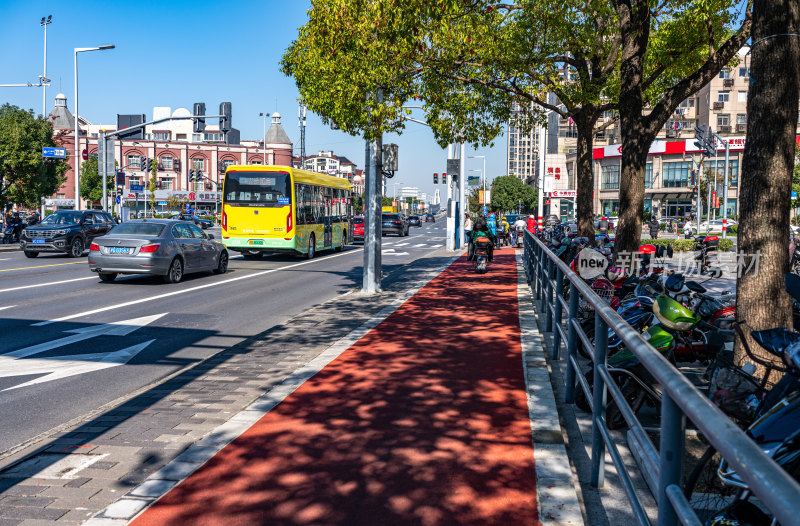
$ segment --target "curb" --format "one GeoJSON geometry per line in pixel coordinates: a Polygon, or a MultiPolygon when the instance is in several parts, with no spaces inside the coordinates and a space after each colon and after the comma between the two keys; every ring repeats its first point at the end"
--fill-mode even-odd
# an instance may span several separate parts
{"type": "Polygon", "coordinates": [[[120,526],[126,524],[192,474],[227,445],[238,437],[292,393],[394,312],[424,286],[460,257],[460,253],[449,258],[447,262],[431,270],[425,271],[420,278],[409,282],[409,288],[359,327],[334,343],[307,364],[298,368],[281,382],[241,411],[190,446],[167,464],[119,499],[82,524],[89,526],[120,526]]]}
{"type": "Polygon", "coordinates": [[[554,393],[550,383],[550,374],[545,357],[543,337],[538,330],[531,292],[522,263],[522,252],[517,252],[518,299],[521,346],[533,445],[536,480],[537,503],[540,523],[545,526],[558,526],[567,524],[583,526],[584,522],[578,495],[578,484],[573,475],[564,440],[564,433],[561,427],[554,393]]]}

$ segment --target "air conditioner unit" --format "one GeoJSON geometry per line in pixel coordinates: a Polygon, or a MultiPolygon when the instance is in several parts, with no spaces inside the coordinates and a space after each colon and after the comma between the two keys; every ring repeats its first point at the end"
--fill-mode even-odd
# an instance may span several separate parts
{"type": "Polygon", "coordinates": [[[736,131],[739,133],[746,132],[747,126],[747,124],[745,123],[737,123],[736,127],[736,131]]]}
{"type": "Polygon", "coordinates": [[[733,128],[729,125],[721,125],[723,126],[719,126],[719,132],[722,133],[730,133],[732,129],[733,128]]]}
{"type": "Polygon", "coordinates": [[[723,86],[726,87],[732,87],[734,84],[734,79],[732,78],[728,78],[723,80],[723,86]]]}
{"type": "Polygon", "coordinates": [[[713,110],[719,110],[724,109],[724,102],[722,102],[716,101],[718,102],[713,102],[713,107],[712,105],[713,110]]]}
{"type": "Polygon", "coordinates": [[[677,130],[672,129],[668,129],[666,132],[666,137],[669,138],[675,138],[679,135],[678,134],[677,130]]]}

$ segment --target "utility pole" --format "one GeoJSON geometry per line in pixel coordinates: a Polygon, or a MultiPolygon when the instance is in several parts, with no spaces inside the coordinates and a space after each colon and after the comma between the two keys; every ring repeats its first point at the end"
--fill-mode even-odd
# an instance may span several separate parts
{"type": "Polygon", "coordinates": [[[304,167],[305,155],[305,139],[306,117],[307,108],[303,102],[301,102],[298,109],[298,113],[300,132],[300,140],[301,144],[300,151],[301,162],[300,165],[302,170],[304,167]]]}
{"type": "MultiPolygon", "coordinates": [[[[372,294],[381,292],[381,279],[382,275],[381,260],[381,210],[382,194],[381,187],[383,176],[382,158],[383,152],[382,137],[380,136],[375,140],[365,142],[365,197],[364,202],[365,224],[365,238],[364,243],[362,293],[372,294]]],[[[301,152],[304,152],[303,135],[304,126],[301,126],[301,152]]],[[[376,93],[378,103],[382,103],[382,93],[380,89],[376,93]]]]}
{"type": "Polygon", "coordinates": [[[47,25],[51,24],[52,14],[47,17],[42,17],[40,24],[44,29],[44,57],[43,72],[41,82],[43,89],[43,107],[42,116],[45,117],[46,113],[46,88],[49,81],[47,77],[47,25]]]}
{"type": "Polygon", "coordinates": [[[538,154],[539,177],[538,184],[539,190],[537,210],[537,224],[539,229],[542,229],[543,225],[544,203],[544,193],[545,161],[545,135],[547,128],[544,126],[539,127],[538,154]]]}

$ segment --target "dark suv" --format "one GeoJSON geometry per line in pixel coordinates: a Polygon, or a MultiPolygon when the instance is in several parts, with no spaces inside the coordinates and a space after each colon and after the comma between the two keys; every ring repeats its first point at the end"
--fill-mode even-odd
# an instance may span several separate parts
{"type": "Polygon", "coordinates": [[[49,215],[37,225],[25,228],[21,233],[20,246],[26,256],[33,259],[41,252],[48,252],[65,253],[72,257],[80,257],[89,247],[94,238],[108,233],[115,224],[110,214],[102,211],[58,211],[49,215]]]}

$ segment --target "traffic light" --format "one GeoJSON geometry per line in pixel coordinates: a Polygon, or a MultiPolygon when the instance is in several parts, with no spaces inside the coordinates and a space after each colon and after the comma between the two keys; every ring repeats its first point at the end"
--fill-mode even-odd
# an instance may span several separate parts
{"type": "Polygon", "coordinates": [[[219,122],[219,127],[221,132],[226,133],[231,130],[231,113],[232,107],[230,102],[221,102],[219,108],[219,115],[221,115],[219,122]]]}
{"type": "MultiPolygon", "coordinates": [[[[204,132],[205,128],[205,117],[195,117],[193,120],[193,133],[200,133],[204,132]]],[[[194,103],[193,115],[200,115],[204,116],[206,110],[205,103],[194,103]]]]}
{"type": "Polygon", "coordinates": [[[148,160],[148,170],[146,171],[150,172],[154,171],[154,158],[153,160],[152,158],[148,160]]]}
{"type": "Polygon", "coordinates": [[[142,159],[141,165],[141,169],[146,172],[149,172],[150,170],[150,166],[148,160],[146,157],[142,159]]]}
{"type": "Polygon", "coordinates": [[[434,184],[438,184],[438,174],[434,172],[433,177],[434,184]]]}
{"type": "Polygon", "coordinates": [[[123,187],[121,186],[117,186],[116,189],[116,194],[118,195],[122,195],[123,191],[123,187]]]}
{"type": "Polygon", "coordinates": [[[181,168],[181,164],[180,159],[174,159],[173,162],[173,167],[176,172],[180,172],[181,168]]]}
{"type": "Polygon", "coordinates": [[[203,176],[202,172],[200,170],[196,170],[195,174],[196,180],[196,181],[200,182],[202,180],[203,176]]]}
{"type": "Polygon", "coordinates": [[[190,169],[189,172],[189,176],[188,178],[190,182],[194,181],[195,176],[195,172],[194,169],[190,169]]]}

